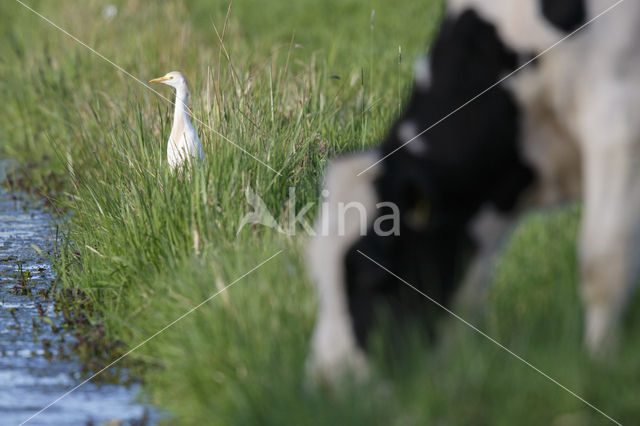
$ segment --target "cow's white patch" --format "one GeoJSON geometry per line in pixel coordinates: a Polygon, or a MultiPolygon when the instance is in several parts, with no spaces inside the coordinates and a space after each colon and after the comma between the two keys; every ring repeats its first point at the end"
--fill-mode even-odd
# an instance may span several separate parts
{"type": "Polygon", "coordinates": [[[498,245],[504,234],[512,222],[508,215],[500,212],[493,206],[487,205],[479,211],[469,224],[469,231],[471,236],[479,247],[484,248],[490,248],[498,245]]]}
{"type": "Polygon", "coordinates": [[[424,155],[427,151],[427,146],[425,140],[420,136],[416,136],[420,133],[417,124],[411,121],[404,121],[399,125],[397,135],[402,144],[406,144],[405,147],[408,151],[415,155],[424,155]]]}
{"type": "Polygon", "coordinates": [[[447,1],[448,13],[455,16],[467,10],[473,10],[484,20],[494,25],[498,33],[506,44],[516,50],[531,51],[543,51],[561,39],[564,35],[543,18],[539,0],[522,0],[518,1],[508,0],[451,0],[447,1]]]}
{"type": "Polygon", "coordinates": [[[431,86],[432,78],[430,64],[430,59],[427,57],[418,59],[415,63],[414,66],[415,83],[417,87],[424,90],[429,88],[431,86]]]}

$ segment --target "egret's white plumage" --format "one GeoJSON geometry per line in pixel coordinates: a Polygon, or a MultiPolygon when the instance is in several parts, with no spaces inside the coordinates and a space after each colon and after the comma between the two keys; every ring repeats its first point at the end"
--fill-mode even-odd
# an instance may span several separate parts
{"type": "Polygon", "coordinates": [[[189,113],[187,105],[190,96],[189,89],[185,76],[180,72],[174,71],[166,74],[165,76],[151,80],[150,83],[157,82],[168,85],[176,89],[176,94],[173,123],[167,149],[167,157],[170,168],[173,170],[181,166],[186,163],[189,167],[194,159],[204,162],[204,156],[201,142],[189,118],[189,113]]]}

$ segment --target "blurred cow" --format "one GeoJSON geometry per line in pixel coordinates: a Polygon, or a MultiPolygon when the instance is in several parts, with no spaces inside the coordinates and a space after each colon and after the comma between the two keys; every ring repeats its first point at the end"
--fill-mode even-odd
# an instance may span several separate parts
{"type": "Polygon", "coordinates": [[[374,260],[443,305],[469,309],[482,304],[493,258],[506,232],[526,210],[581,199],[584,207],[578,245],[582,296],[585,306],[585,344],[594,356],[614,346],[621,317],[640,269],[640,4],[634,1],[588,0],[449,0],[442,27],[430,50],[429,59],[418,66],[412,98],[379,149],[337,159],[326,169],[325,202],[318,221],[317,234],[309,246],[309,266],[320,300],[309,365],[312,373],[333,380],[348,370],[366,376],[366,341],[380,308],[386,308],[397,321],[424,320],[428,330],[440,308],[420,297],[416,292],[370,260],[374,260]],[[395,203],[400,211],[399,232],[381,235],[371,229],[373,221],[385,212],[375,207],[382,201],[395,203]],[[511,77],[494,85],[524,64],[528,65],[511,77]],[[356,203],[361,208],[345,209],[345,203],[356,203]]]}

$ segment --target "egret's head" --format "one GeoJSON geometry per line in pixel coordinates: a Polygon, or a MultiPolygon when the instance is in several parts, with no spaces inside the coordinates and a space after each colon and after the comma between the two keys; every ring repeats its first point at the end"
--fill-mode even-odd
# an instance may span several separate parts
{"type": "Polygon", "coordinates": [[[162,83],[173,87],[177,89],[177,90],[184,89],[188,92],[188,85],[185,76],[181,72],[177,71],[172,71],[161,77],[150,80],[149,83],[162,83]]]}

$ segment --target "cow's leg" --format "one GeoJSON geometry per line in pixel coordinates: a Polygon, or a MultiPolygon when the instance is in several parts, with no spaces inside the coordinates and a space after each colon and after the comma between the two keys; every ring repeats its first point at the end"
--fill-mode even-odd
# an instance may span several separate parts
{"type": "Polygon", "coordinates": [[[584,115],[582,123],[584,178],[584,209],[580,233],[579,252],[581,283],[581,293],[585,307],[585,343],[592,354],[598,356],[613,350],[617,341],[620,319],[640,270],[640,144],[637,112],[627,102],[629,91],[609,89],[604,95],[589,103],[590,110],[584,115]]]}
{"type": "MultiPolygon", "coordinates": [[[[470,222],[469,233],[477,246],[477,251],[472,259],[461,288],[456,298],[456,306],[462,313],[475,316],[480,314],[488,296],[488,287],[499,250],[508,233],[515,225],[523,213],[531,209],[552,207],[579,198],[581,186],[580,162],[577,147],[542,99],[538,101],[521,96],[524,114],[522,133],[522,148],[523,160],[535,171],[535,184],[524,189],[516,204],[510,211],[502,212],[491,206],[485,206],[470,222]]],[[[517,93],[530,90],[526,80],[520,82],[520,86],[513,86],[517,93]]]]}
{"type": "Polygon", "coordinates": [[[469,232],[477,247],[463,281],[462,285],[455,298],[454,306],[461,314],[475,317],[481,313],[486,301],[488,293],[488,287],[496,258],[502,242],[515,220],[511,215],[504,214],[491,207],[484,207],[470,223],[469,232]]]}
{"type": "Polygon", "coordinates": [[[347,252],[363,234],[374,219],[377,197],[373,183],[376,173],[375,168],[358,177],[357,174],[375,162],[378,158],[376,153],[365,153],[339,159],[328,168],[320,213],[314,229],[317,235],[313,237],[308,250],[308,264],[317,292],[319,305],[315,328],[312,336],[311,353],[307,363],[307,373],[313,381],[336,383],[347,373],[352,374],[358,379],[366,377],[368,373],[366,357],[357,344],[347,298],[345,265],[347,252]]]}

